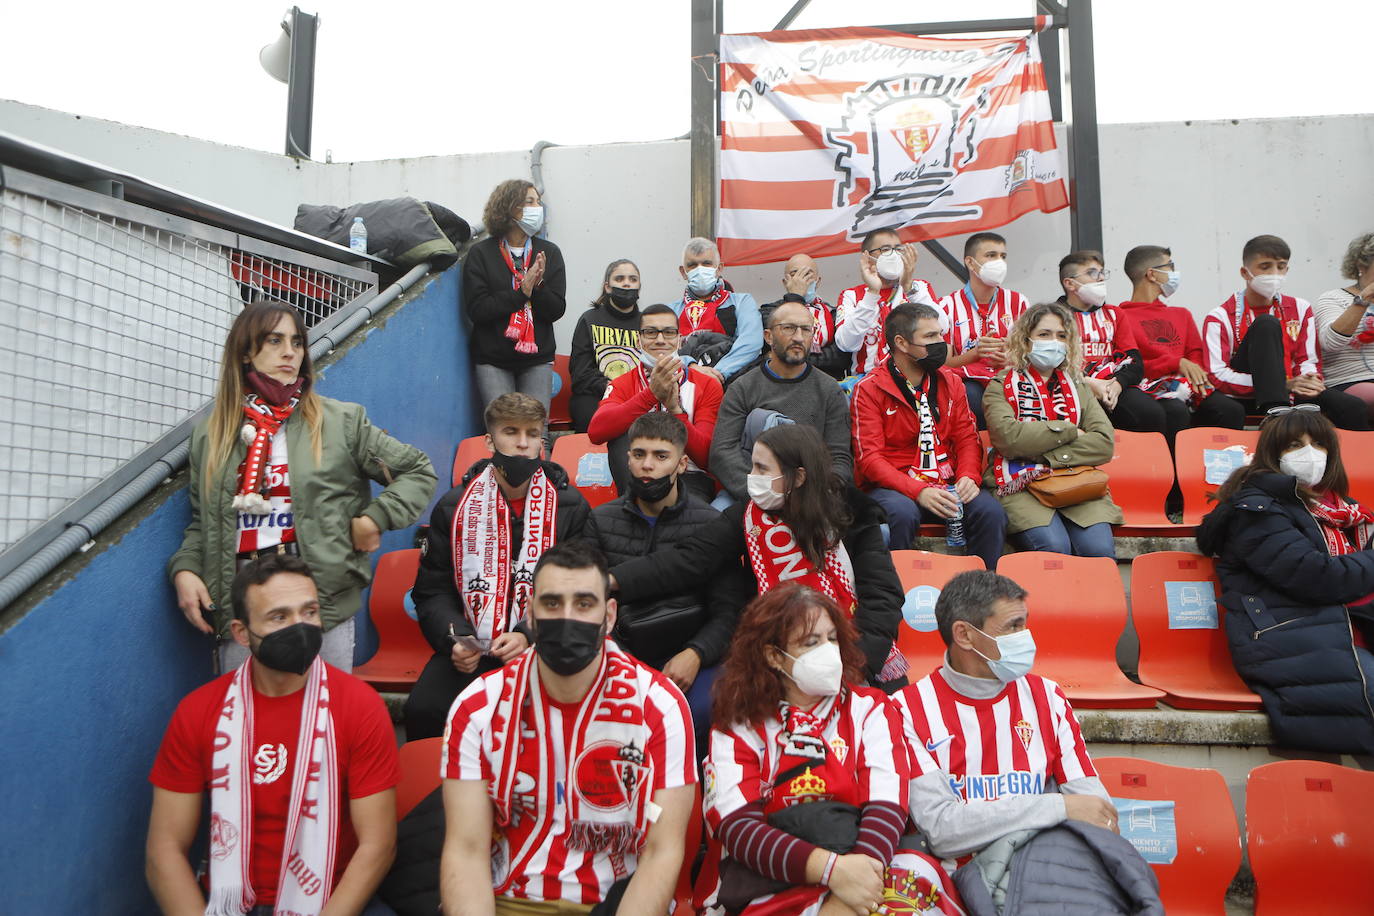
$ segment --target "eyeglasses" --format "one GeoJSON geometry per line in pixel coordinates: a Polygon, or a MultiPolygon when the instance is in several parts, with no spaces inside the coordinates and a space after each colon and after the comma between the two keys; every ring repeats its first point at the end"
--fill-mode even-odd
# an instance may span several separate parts
{"type": "Polygon", "coordinates": [[[1096,281],[1104,281],[1109,279],[1110,271],[1106,269],[1091,268],[1074,276],[1073,279],[1077,279],[1081,277],[1086,277],[1091,280],[1096,281]]]}
{"type": "Polygon", "coordinates": [[[1177,268],[1175,264],[1171,259],[1170,261],[1150,268],[1150,270],[1160,270],[1171,271],[1177,268]]]}
{"type": "Polygon", "coordinates": [[[870,255],[876,257],[880,255],[895,252],[901,253],[902,245],[886,245],[864,250],[870,255]]]}
{"type": "Polygon", "coordinates": [[[641,328],[638,332],[641,337],[648,340],[658,339],[671,340],[676,339],[681,335],[678,328],[663,327],[661,328],[641,328]]]}
{"type": "Polygon", "coordinates": [[[815,331],[815,325],[800,325],[784,323],[773,326],[772,330],[789,337],[794,336],[799,332],[804,335],[812,335],[815,331]]]}
{"type": "Polygon", "coordinates": [[[1267,410],[1264,420],[1286,415],[1293,412],[1312,413],[1320,411],[1320,407],[1315,404],[1305,403],[1296,405],[1286,406],[1280,405],[1267,410]]]}

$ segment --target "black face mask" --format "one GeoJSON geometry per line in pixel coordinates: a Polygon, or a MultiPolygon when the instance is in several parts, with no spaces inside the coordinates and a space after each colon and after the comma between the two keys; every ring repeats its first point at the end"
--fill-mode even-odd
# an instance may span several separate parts
{"type": "Polygon", "coordinates": [[[538,655],[553,672],[561,676],[571,676],[585,669],[596,657],[603,643],[604,623],[595,623],[564,618],[535,619],[535,649],[538,655]]]}
{"type": "Polygon", "coordinates": [[[932,373],[945,364],[948,354],[948,343],[943,341],[925,344],[927,355],[916,360],[917,364],[927,373],[932,373]]]}
{"type": "MultiPolygon", "coordinates": [[[[320,625],[298,623],[262,636],[257,647],[252,653],[256,660],[268,668],[278,671],[301,675],[307,671],[317,656],[322,646],[323,630],[320,625]]],[[[250,630],[251,635],[258,636],[250,630]]]]}
{"type": "Polygon", "coordinates": [[[540,459],[523,456],[509,456],[494,450],[491,461],[495,468],[501,471],[507,483],[513,487],[518,487],[524,484],[540,466],[540,459]]]}
{"type": "Polygon", "coordinates": [[[672,474],[644,481],[636,476],[631,476],[627,484],[633,497],[649,503],[655,503],[667,497],[675,482],[675,478],[672,474]]]}
{"type": "Polygon", "coordinates": [[[637,289],[625,289],[612,287],[609,293],[612,304],[621,310],[625,311],[629,311],[633,309],[637,306],[640,291],[637,289]]]}

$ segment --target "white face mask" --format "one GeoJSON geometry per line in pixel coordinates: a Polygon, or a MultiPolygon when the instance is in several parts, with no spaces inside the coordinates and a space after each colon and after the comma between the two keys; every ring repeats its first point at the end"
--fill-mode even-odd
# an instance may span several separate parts
{"type": "Polygon", "coordinates": [[[782,652],[794,661],[790,677],[801,691],[811,696],[822,697],[837,695],[842,684],[843,665],[838,644],[827,642],[804,653],[797,658],[782,652]]]}
{"type": "Polygon", "coordinates": [[[998,287],[1005,281],[1008,269],[1006,260],[1001,258],[987,260],[978,268],[978,276],[981,281],[989,286],[998,287]]]}
{"type": "Polygon", "coordinates": [[[716,291],[719,281],[717,268],[705,265],[700,265],[687,272],[687,285],[690,292],[695,296],[704,298],[711,295],[716,291]]]}
{"type": "Polygon", "coordinates": [[[1270,300],[1278,296],[1282,288],[1285,278],[1283,274],[1259,274],[1252,275],[1248,285],[1252,291],[1258,295],[1270,300]]]}
{"type": "Polygon", "coordinates": [[[904,267],[904,263],[900,253],[893,251],[882,253],[875,261],[875,268],[879,276],[886,281],[893,281],[900,278],[904,267]]]}
{"type": "Polygon", "coordinates": [[[1309,444],[1283,454],[1280,458],[1279,467],[1281,472],[1294,477],[1301,483],[1309,488],[1317,485],[1323,478],[1326,470],[1327,454],[1324,449],[1309,444]]]}
{"type": "Polygon", "coordinates": [[[1032,346],[1029,356],[1030,363],[1042,372],[1052,371],[1064,363],[1067,353],[1067,345],[1063,341],[1055,340],[1038,340],[1032,340],[1032,346]]]}
{"type": "Polygon", "coordinates": [[[1107,285],[1104,280],[1082,285],[1075,291],[1078,299],[1091,308],[1095,308],[1102,305],[1106,301],[1107,295],[1107,285]]]}
{"type": "Polygon", "coordinates": [[[1166,271],[1168,272],[1156,270],[1156,272],[1161,272],[1166,274],[1166,279],[1160,283],[1161,290],[1159,294],[1166,298],[1175,294],[1180,286],[1181,280],[1181,275],[1178,270],[1166,271]]]}
{"type": "Polygon", "coordinates": [[[777,491],[772,488],[773,481],[779,479],[781,475],[776,477],[751,473],[747,475],[746,485],[749,498],[761,509],[765,511],[772,511],[782,506],[785,494],[777,491]]]}
{"type": "Polygon", "coordinates": [[[544,215],[544,207],[537,205],[525,205],[518,223],[519,227],[529,236],[535,236],[543,225],[544,215]]]}
{"type": "Polygon", "coordinates": [[[978,631],[996,642],[1001,657],[997,659],[989,658],[975,647],[974,651],[987,661],[991,672],[1000,682],[1009,683],[1029,673],[1033,666],[1036,652],[1036,646],[1029,627],[1015,632],[997,637],[992,637],[980,629],[978,631]]]}

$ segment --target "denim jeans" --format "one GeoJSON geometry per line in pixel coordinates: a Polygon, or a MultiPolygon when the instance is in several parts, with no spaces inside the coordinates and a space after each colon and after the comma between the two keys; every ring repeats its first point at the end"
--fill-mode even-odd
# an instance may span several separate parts
{"type": "Polygon", "coordinates": [[[1048,525],[1025,530],[1013,535],[1013,539],[1022,550],[1050,552],[1083,557],[1101,557],[1116,558],[1112,529],[1109,523],[1104,522],[1081,527],[1056,512],[1048,525]]]}
{"type": "MultiPolygon", "coordinates": [[[[995,570],[1004,548],[1007,519],[1004,509],[990,491],[981,489],[973,501],[964,504],[964,528],[967,554],[980,557],[988,570],[995,570]]],[[[915,500],[895,490],[876,488],[868,494],[887,512],[889,528],[889,547],[894,550],[910,548],[918,525],[922,522],[944,524],[946,520],[938,517],[922,508],[915,500]]]]}
{"type": "Polygon", "coordinates": [[[516,369],[507,369],[487,364],[475,364],[474,377],[482,409],[500,395],[514,391],[520,391],[538,400],[548,409],[552,398],[552,363],[544,363],[516,369]]]}

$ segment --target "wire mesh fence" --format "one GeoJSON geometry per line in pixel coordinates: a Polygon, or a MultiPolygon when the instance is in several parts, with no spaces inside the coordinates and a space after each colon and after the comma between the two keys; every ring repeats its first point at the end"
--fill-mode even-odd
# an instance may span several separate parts
{"type": "Polygon", "coordinates": [[[191,417],[212,399],[227,329],[245,302],[268,296],[297,306],[311,327],[376,287],[375,274],[341,265],[328,269],[294,262],[273,246],[113,200],[109,212],[7,187],[0,191],[0,394],[0,557],[191,417]]]}

